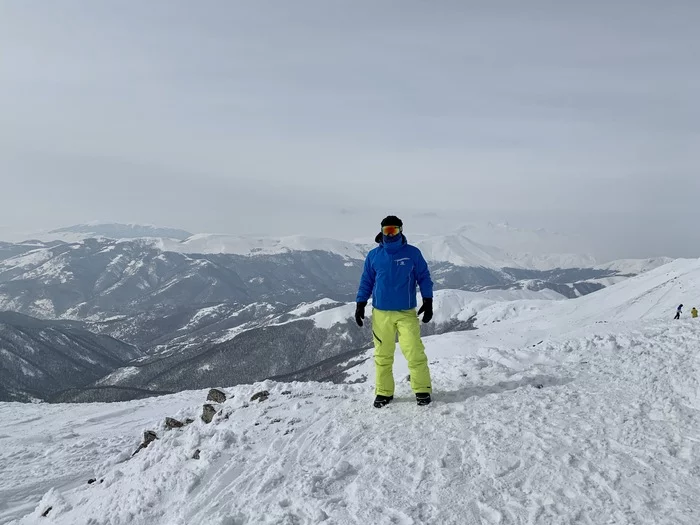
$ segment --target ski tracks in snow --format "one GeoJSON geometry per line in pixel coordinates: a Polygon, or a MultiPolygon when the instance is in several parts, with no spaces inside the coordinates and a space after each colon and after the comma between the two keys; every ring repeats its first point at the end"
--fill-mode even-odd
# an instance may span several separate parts
{"type": "MultiPolygon", "coordinates": [[[[566,341],[549,341],[530,349],[465,349],[465,356],[441,359],[431,364],[435,385],[434,404],[417,408],[406,380],[397,383],[397,398],[385,408],[373,409],[370,386],[304,383],[248,385],[229,389],[235,396],[210,426],[199,421],[181,431],[170,431],[134,458],[108,467],[104,485],[64,491],[50,522],[54,524],[106,524],[139,523],[236,525],[377,524],[415,525],[422,524],[632,525],[693,524],[700,523],[700,357],[700,325],[659,323],[634,331],[604,333],[566,341]],[[246,401],[261,387],[271,391],[270,399],[262,403],[246,401]],[[201,460],[190,460],[195,449],[201,449],[201,460]]],[[[195,415],[197,407],[186,401],[178,415],[195,415]]],[[[158,399],[138,402],[153,415],[158,399]]],[[[40,507],[21,524],[35,523],[40,507]]],[[[99,411],[94,410],[88,421],[97,421],[99,411]]]]}
{"type": "MultiPolygon", "coordinates": [[[[502,359],[454,358],[433,364],[437,372],[435,403],[428,407],[416,407],[406,384],[401,382],[396,401],[379,411],[369,407],[372,395],[357,387],[327,391],[324,385],[310,397],[290,398],[292,412],[301,412],[292,432],[278,435],[263,451],[254,447],[245,462],[254,466],[222,491],[228,495],[254,492],[251,499],[231,498],[224,514],[246,516],[244,523],[293,524],[297,523],[456,524],[623,524],[696,523],[693,513],[699,502],[697,476],[698,460],[697,377],[697,339],[688,340],[688,333],[665,327],[648,334],[603,335],[544,346],[542,359],[528,370],[505,368],[502,359]],[[305,404],[312,407],[313,417],[303,416],[305,404]],[[480,385],[473,382],[475,374],[480,377],[480,385]],[[258,512],[249,512],[252,501],[258,512]],[[552,354],[562,362],[557,366],[552,354]]],[[[273,405],[268,408],[270,417],[290,408],[289,404],[273,405]]]]}

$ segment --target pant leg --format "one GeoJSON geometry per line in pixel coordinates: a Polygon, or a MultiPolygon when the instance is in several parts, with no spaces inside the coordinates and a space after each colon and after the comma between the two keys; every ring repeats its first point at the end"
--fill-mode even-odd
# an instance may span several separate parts
{"type": "Polygon", "coordinates": [[[408,363],[410,377],[411,387],[414,393],[430,393],[432,389],[427,357],[425,353],[425,349],[420,336],[420,327],[419,320],[414,309],[397,312],[398,316],[397,326],[399,335],[399,343],[402,351],[408,363]]]}
{"type": "Polygon", "coordinates": [[[376,370],[376,378],[375,395],[394,396],[395,384],[393,374],[393,368],[396,340],[396,324],[394,312],[373,309],[372,314],[372,326],[375,349],[374,357],[376,370]]]}

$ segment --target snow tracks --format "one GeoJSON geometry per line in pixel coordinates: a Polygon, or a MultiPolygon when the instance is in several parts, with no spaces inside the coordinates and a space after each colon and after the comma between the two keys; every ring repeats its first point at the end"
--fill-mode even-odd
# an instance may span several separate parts
{"type": "MultiPolygon", "coordinates": [[[[417,408],[406,380],[399,381],[395,402],[382,409],[371,408],[372,393],[369,385],[339,385],[308,383],[266,383],[229,389],[234,396],[209,426],[198,421],[182,430],[159,431],[159,439],[132,459],[114,458],[98,466],[103,483],[47,494],[34,512],[18,523],[87,524],[141,523],[234,525],[251,524],[301,525],[306,524],[448,524],[639,525],[681,524],[696,525],[700,522],[700,323],[659,323],[633,331],[600,333],[580,339],[544,343],[528,350],[503,348],[464,348],[464,355],[431,363],[435,384],[434,404],[417,408]],[[267,402],[249,401],[253,393],[262,388],[271,391],[267,402]],[[42,522],[39,516],[54,501],[54,509],[42,522]],[[201,451],[199,461],[191,458],[196,449],[201,451]]],[[[135,440],[143,429],[134,413],[124,414],[124,432],[133,432],[135,440]]],[[[166,397],[139,401],[133,410],[155,412],[166,397]]],[[[160,414],[184,418],[198,413],[188,396],[177,414],[160,414]]],[[[40,416],[42,407],[31,407],[40,416]]]]}

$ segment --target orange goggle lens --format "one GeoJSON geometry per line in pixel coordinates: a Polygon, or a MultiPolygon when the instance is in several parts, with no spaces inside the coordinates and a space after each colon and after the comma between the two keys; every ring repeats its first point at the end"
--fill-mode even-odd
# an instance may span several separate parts
{"type": "Polygon", "coordinates": [[[401,231],[401,227],[395,226],[386,226],[382,227],[382,234],[388,236],[393,236],[397,235],[402,232],[401,231]]]}

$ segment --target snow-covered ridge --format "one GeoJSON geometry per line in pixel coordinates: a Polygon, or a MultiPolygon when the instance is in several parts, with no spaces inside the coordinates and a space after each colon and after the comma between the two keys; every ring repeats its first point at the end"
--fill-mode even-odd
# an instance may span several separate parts
{"type": "Polygon", "coordinates": [[[610,323],[629,323],[671,320],[679,303],[685,304],[687,313],[693,306],[700,308],[700,259],[679,259],[591,294],[575,299],[564,301],[535,301],[527,300],[486,304],[476,314],[477,337],[484,341],[496,333],[501,342],[507,333],[513,345],[528,345],[550,337],[585,333],[593,327],[610,323]]]}
{"type": "Polygon", "coordinates": [[[369,247],[340,240],[311,237],[300,235],[277,237],[243,236],[220,234],[196,234],[179,243],[164,240],[158,246],[163,250],[184,253],[217,254],[262,255],[281,254],[296,251],[324,251],[334,253],[350,259],[363,259],[369,247]]]}
{"type": "MultiPolygon", "coordinates": [[[[451,263],[457,266],[482,267],[490,269],[512,268],[521,269],[546,270],[561,268],[590,268],[600,264],[576,238],[542,230],[530,230],[515,228],[505,224],[468,224],[442,235],[424,235],[407,231],[408,241],[419,247],[429,261],[451,263]]],[[[375,245],[372,232],[363,241],[350,241],[301,235],[293,235],[280,237],[205,233],[191,234],[183,230],[146,225],[93,222],[49,231],[26,234],[33,238],[78,242],[90,237],[101,237],[113,239],[140,239],[161,250],[187,254],[274,255],[300,251],[323,251],[336,254],[348,259],[361,260],[375,245]]],[[[664,258],[618,261],[599,265],[599,269],[618,270],[622,273],[639,273],[668,261],[664,258]]]]}
{"type": "Polygon", "coordinates": [[[95,221],[86,223],[48,231],[48,235],[55,235],[59,237],[63,234],[72,235],[96,237],[105,237],[115,239],[130,239],[146,237],[159,237],[183,240],[191,236],[191,233],[180,229],[159,227],[154,225],[111,223],[95,221]]]}
{"type": "Polygon", "coordinates": [[[575,235],[557,233],[542,228],[536,229],[527,229],[515,227],[507,223],[499,223],[488,222],[484,223],[470,223],[460,226],[454,233],[465,236],[478,243],[496,246],[505,251],[513,253],[532,253],[538,255],[544,255],[552,253],[576,253],[581,251],[586,252],[586,248],[582,249],[583,243],[581,239],[575,235]]]}
{"type": "MultiPolygon", "coordinates": [[[[459,233],[439,236],[416,236],[416,241],[408,240],[421,249],[427,260],[438,262],[448,262],[458,266],[481,267],[496,269],[506,267],[544,270],[556,268],[583,268],[592,266],[597,263],[592,256],[571,254],[549,254],[537,255],[530,253],[509,253],[497,247],[480,244],[459,233]]],[[[157,243],[161,249],[183,253],[227,253],[243,255],[254,255],[277,254],[293,251],[306,251],[315,250],[331,252],[352,259],[363,259],[370,250],[376,246],[375,242],[355,243],[341,240],[303,236],[271,237],[226,235],[222,234],[197,234],[178,244],[167,240],[157,243]]]]}
{"type": "Polygon", "coordinates": [[[511,268],[541,270],[548,270],[558,268],[586,268],[597,264],[594,256],[568,253],[536,254],[525,252],[508,252],[500,248],[477,243],[459,232],[453,234],[420,238],[414,244],[421,249],[426,259],[433,261],[448,262],[457,266],[482,267],[494,269],[511,268]]]}
{"type": "Polygon", "coordinates": [[[610,262],[603,264],[596,265],[594,269],[610,270],[615,271],[622,275],[639,274],[660,267],[673,261],[673,259],[668,257],[654,257],[656,258],[636,259],[623,259],[610,262]]]}

